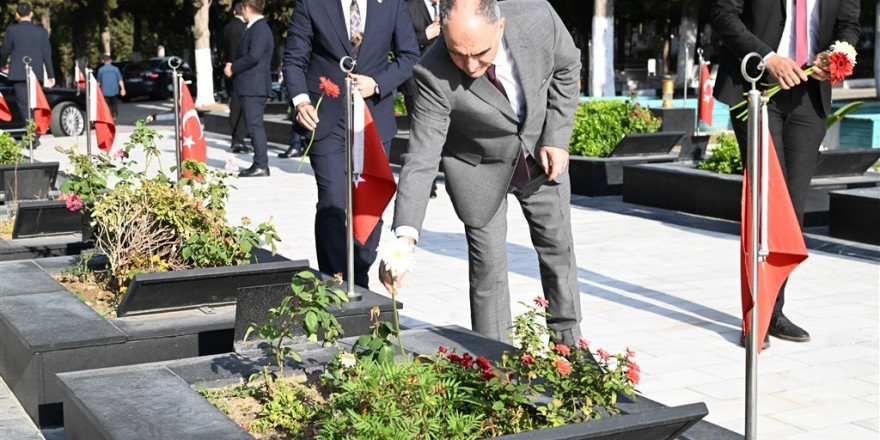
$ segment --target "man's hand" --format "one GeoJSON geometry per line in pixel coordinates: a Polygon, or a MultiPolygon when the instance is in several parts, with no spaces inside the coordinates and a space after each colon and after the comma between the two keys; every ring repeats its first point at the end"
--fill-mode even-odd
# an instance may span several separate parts
{"type": "Polygon", "coordinates": [[[544,171],[549,177],[549,181],[554,181],[560,174],[566,170],[569,160],[569,153],[566,149],[547,146],[542,146],[540,149],[540,154],[541,164],[544,171]]]}
{"type": "Polygon", "coordinates": [[[0,68],[0,72],[7,73],[8,75],[8,67],[2,67],[4,68],[0,68]]]}
{"type": "Polygon", "coordinates": [[[825,69],[828,65],[828,53],[823,51],[818,54],[817,55],[813,63],[813,72],[811,77],[820,81],[827,81],[830,77],[830,73],[825,69]]]}
{"type": "Polygon", "coordinates": [[[353,80],[353,85],[359,92],[364,99],[368,98],[375,94],[376,85],[377,85],[376,81],[371,77],[363,75],[355,74],[348,74],[353,80]]]}
{"type": "Polygon", "coordinates": [[[120,95],[124,97],[125,95],[126,97],[126,92],[124,88],[121,88],[120,93],[120,95]]]}
{"type": "Polygon", "coordinates": [[[439,16],[432,24],[428,25],[425,29],[425,33],[428,40],[432,40],[438,37],[441,31],[439,20],[439,16]]]}
{"type": "MultiPolygon", "coordinates": [[[[379,278],[383,285],[390,294],[393,289],[401,289],[404,274],[398,275],[392,280],[390,273],[386,268],[385,261],[380,261],[379,272],[379,278]]],[[[406,240],[414,250],[415,239],[408,236],[400,236],[397,240],[406,240]]]]}
{"type": "Polygon", "coordinates": [[[230,77],[232,76],[232,72],[231,67],[232,67],[232,63],[226,63],[224,70],[224,74],[228,77],[230,77]]]}
{"type": "Polygon", "coordinates": [[[44,83],[45,88],[50,88],[54,87],[55,83],[56,83],[54,78],[47,78],[44,83]]]}
{"type": "Polygon", "coordinates": [[[797,65],[795,61],[788,58],[777,55],[772,55],[765,63],[768,71],[780,84],[782,89],[787,90],[799,84],[808,80],[807,76],[803,72],[801,68],[797,65]]]}
{"type": "Polygon", "coordinates": [[[303,102],[298,105],[296,119],[300,125],[310,131],[314,131],[317,126],[319,119],[315,110],[315,109],[310,102],[303,102]]]}

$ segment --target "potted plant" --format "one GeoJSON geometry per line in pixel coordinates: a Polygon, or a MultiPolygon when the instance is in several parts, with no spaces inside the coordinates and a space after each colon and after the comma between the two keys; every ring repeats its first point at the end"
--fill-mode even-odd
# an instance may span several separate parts
{"type": "Polygon", "coordinates": [[[596,100],[581,104],[577,108],[574,119],[574,126],[569,147],[570,159],[571,193],[590,196],[616,195],[621,193],[623,179],[622,168],[624,164],[669,162],[677,159],[669,152],[684,133],[680,132],[656,133],[662,123],[662,119],[654,116],[649,109],[642,107],[633,93],[628,100],[596,100]]]}

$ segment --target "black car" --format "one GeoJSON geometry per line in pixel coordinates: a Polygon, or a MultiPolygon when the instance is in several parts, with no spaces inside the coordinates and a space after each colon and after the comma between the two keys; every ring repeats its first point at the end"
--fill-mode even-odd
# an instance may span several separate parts
{"type": "MultiPolygon", "coordinates": [[[[52,115],[50,127],[51,133],[57,137],[80,135],[84,133],[85,121],[85,111],[86,99],[84,91],[73,88],[52,87],[43,89],[44,93],[52,111],[52,115]]],[[[17,138],[25,132],[25,121],[20,113],[12,83],[9,81],[6,73],[0,72],[0,90],[10,109],[13,116],[12,121],[8,122],[0,120],[0,129],[9,132],[17,138]]]]}
{"type": "MultiPolygon", "coordinates": [[[[126,91],[126,95],[123,99],[127,101],[132,98],[142,96],[147,96],[157,99],[167,99],[172,95],[173,89],[171,78],[172,69],[168,64],[169,57],[162,57],[139,61],[128,61],[122,70],[123,79],[126,91]]],[[[188,64],[184,62],[179,69],[182,73],[185,81],[192,82],[188,86],[192,94],[195,95],[195,74],[188,64]]]]}

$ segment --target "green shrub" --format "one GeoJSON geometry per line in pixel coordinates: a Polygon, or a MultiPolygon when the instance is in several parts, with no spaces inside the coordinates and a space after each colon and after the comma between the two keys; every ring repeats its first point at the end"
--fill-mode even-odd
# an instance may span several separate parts
{"type": "Polygon", "coordinates": [[[649,133],[656,132],[662,123],[662,119],[654,116],[650,111],[635,100],[635,95],[631,95],[631,99],[624,101],[615,100],[599,101],[592,101],[579,105],[575,113],[574,126],[569,148],[570,153],[574,155],[593,157],[607,157],[624,135],[634,133],[649,133]]]}
{"type": "Polygon", "coordinates": [[[0,165],[11,165],[20,162],[24,156],[22,151],[21,144],[14,139],[9,133],[4,131],[0,133],[0,165]]]}
{"type": "Polygon", "coordinates": [[[394,98],[394,115],[407,115],[408,111],[405,104],[405,99],[403,93],[395,93],[394,98]]]}
{"type": "Polygon", "coordinates": [[[718,137],[718,143],[716,147],[711,150],[712,153],[710,157],[698,165],[699,169],[722,174],[743,174],[743,164],[736,137],[723,134],[718,137]]]}

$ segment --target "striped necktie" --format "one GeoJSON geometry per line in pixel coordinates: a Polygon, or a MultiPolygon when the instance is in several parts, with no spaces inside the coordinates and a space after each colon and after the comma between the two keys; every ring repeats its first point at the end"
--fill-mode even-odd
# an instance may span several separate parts
{"type": "Polygon", "coordinates": [[[350,28],[351,42],[352,58],[357,59],[360,47],[362,43],[361,24],[361,18],[360,11],[357,0],[351,0],[350,9],[350,28]]]}

